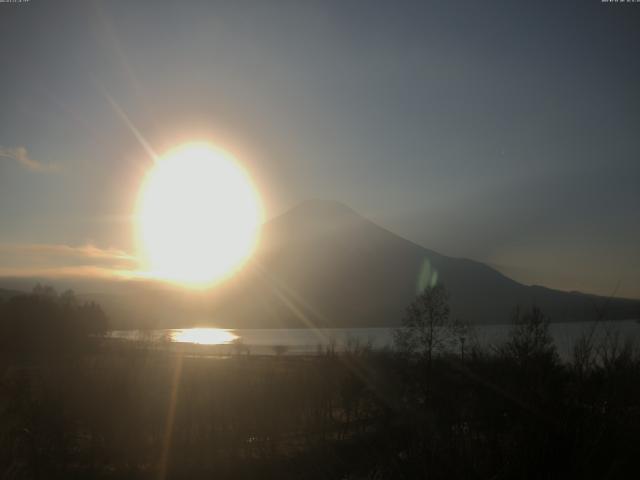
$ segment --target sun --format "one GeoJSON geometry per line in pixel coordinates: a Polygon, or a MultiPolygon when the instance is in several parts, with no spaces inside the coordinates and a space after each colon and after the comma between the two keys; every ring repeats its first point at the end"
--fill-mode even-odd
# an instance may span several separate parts
{"type": "Polygon", "coordinates": [[[160,158],[144,180],[138,199],[137,212],[137,233],[139,246],[149,276],[195,287],[209,286],[227,277],[240,267],[255,249],[262,218],[260,198],[247,174],[229,153],[205,143],[190,143],[171,150],[160,158]]]}

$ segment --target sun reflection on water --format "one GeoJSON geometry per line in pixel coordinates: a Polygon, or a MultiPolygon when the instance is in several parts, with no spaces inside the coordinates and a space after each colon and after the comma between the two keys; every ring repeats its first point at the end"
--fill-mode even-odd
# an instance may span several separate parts
{"type": "Polygon", "coordinates": [[[183,329],[173,330],[171,333],[171,342],[188,343],[203,345],[219,345],[228,344],[239,338],[232,331],[224,329],[214,328],[191,328],[187,329],[183,329]]]}

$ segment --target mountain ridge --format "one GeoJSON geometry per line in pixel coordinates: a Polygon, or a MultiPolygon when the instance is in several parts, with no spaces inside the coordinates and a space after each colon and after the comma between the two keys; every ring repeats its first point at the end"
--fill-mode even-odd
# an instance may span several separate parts
{"type": "MultiPolygon", "coordinates": [[[[488,265],[474,260],[449,257],[410,241],[360,215],[348,206],[332,201],[312,200],[299,204],[266,223],[263,229],[261,247],[252,260],[253,268],[267,272],[271,288],[282,289],[269,299],[264,291],[259,294],[252,290],[234,294],[235,302],[244,296],[257,295],[276,312],[267,322],[289,327],[313,319],[315,325],[334,327],[339,326],[393,326],[398,325],[406,307],[421,289],[436,282],[443,283],[450,293],[453,315],[471,323],[504,323],[509,321],[514,308],[518,305],[525,307],[535,303],[548,313],[553,321],[592,319],[593,302],[606,300],[602,297],[585,294],[576,294],[521,284],[488,265]],[[283,302],[286,307],[274,307],[283,302]],[[307,319],[294,318],[309,315],[307,319]]],[[[239,309],[227,304],[219,307],[221,311],[236,318],[242,325],[255,326],[251,319],[265,315],[248,304],[239,309]]],[[[640,311],[640,301],[615,299],[611,314],[615,318],[640,311]]]]}
{"type": "MultiPolygon", "coordinates": [[[[541,286],[528,286],[515,281],[491,266],[476,260],[446,256],[406,239],[366,218],[342,203],[315,199],[301,203],[266,222],[263,226],[259,245],[253,256],[239,272],[223,283],[207,291],[188,291],[157,281],[113,281],[103,284],[87,278],[85,284],[94,294],[82,293],[81,283],[52,282],[60,289],[75,288],[82,297],[100,302],[119,328],[179,327],[212,325],[229,328],[355,327],[398,326],[408,305],[427,285],[442,283],[450,294],[451,310],[454,317],[472,324],[508,323],[515,307],[536,304],[554,321],[592,320],[599,317],[604,308],[605,318],[616,319],[640,318],[640,300],[607,298],[580,292],[565,292],[541,286]]],[[[0,279],[0,287],[16,287],[8,279],[0,279]]],[[[27,279],[20,279],[20,286],[26,285],[27,279]]]]}

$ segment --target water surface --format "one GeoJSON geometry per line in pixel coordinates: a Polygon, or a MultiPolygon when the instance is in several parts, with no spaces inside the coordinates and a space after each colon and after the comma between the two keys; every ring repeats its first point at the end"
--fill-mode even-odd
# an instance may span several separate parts
{"type": "MultiPolygon", "coordinates": [[[[108,337],[137,341],[164,342],[177,345],[195,345],[216,347],[217,353],[294,354],[310,354],[329,349],[340,351],[367,346],[378,349],[392,346],[394,328],[331,328],[309,329],[230,329],[197,327],[199,328],[144,330],[121,330],[109,332],[108,337]]],[[[640,323],[634,320],[623,321],[554,323],[550,325],[550,331],[560,355],[567,359],[574,344],[583,334],[593,332],[596,342],[608,334],[618,335],[623,340],[627,339],[640,341],[640,323]]],[[[490,348],[498,345],[507,339],[511,326],[505,324],[474,326],[469,331],[466,341],[467,345],[476,343],[484,347],[490,348]]]]}

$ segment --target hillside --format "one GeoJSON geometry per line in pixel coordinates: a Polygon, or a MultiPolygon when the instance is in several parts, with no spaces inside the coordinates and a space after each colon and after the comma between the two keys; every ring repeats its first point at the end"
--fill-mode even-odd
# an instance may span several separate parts
{"type": "Polygon", "coordinates": [[[600,310],[610,319],[640,318],[640,301],[606,298],[574,292],[564,292],[537,286],[526,286],[514,281],[487,265],[471,260],[448,257],[411,242],[379,226],[341,203],[315,200],[302,203],[264,224],[258,250],[241,271],[224,283],[206,291],[189,291],[156,281],[109,281],[102,279],[0,279],[0,287],[28,291],[37,283],[51,283],[60,291],[72,287],[82,299],[99,301],[112,321],[113,328],[183,327],[197,325],[212,325],[231,328],[336,327],[394,326],[399,324],[406,307],[421,289],[434,282],[443,283],[449,292],[453,316],[473,324],[508,323],[514,306],[536,304],[555,321],[594,320],[600,310]]]}
{"type": "Polygon", "coordinates": [[[399,323],[406,306],[421,288],[434,282],[443,283],[450,292],[453,315],[471,323],[500,323],[508,321],[514,306],[536,303],[556,321],[569,321],[595,318],[596,311],[607,303],[608,318],[636,318],[640,309],[640,302],[620,299],[611,301],[595,296],[564,292],[519,284],[493,269],[476,261],[448,257],[415,244],[373,223],[341,203],[322,201],[309,201],[301,204],[264,225],[260,249],[249,266],[230,285],[231,292],[215,302],[217,313],[241,326],[390,326],[399,323]]]}

